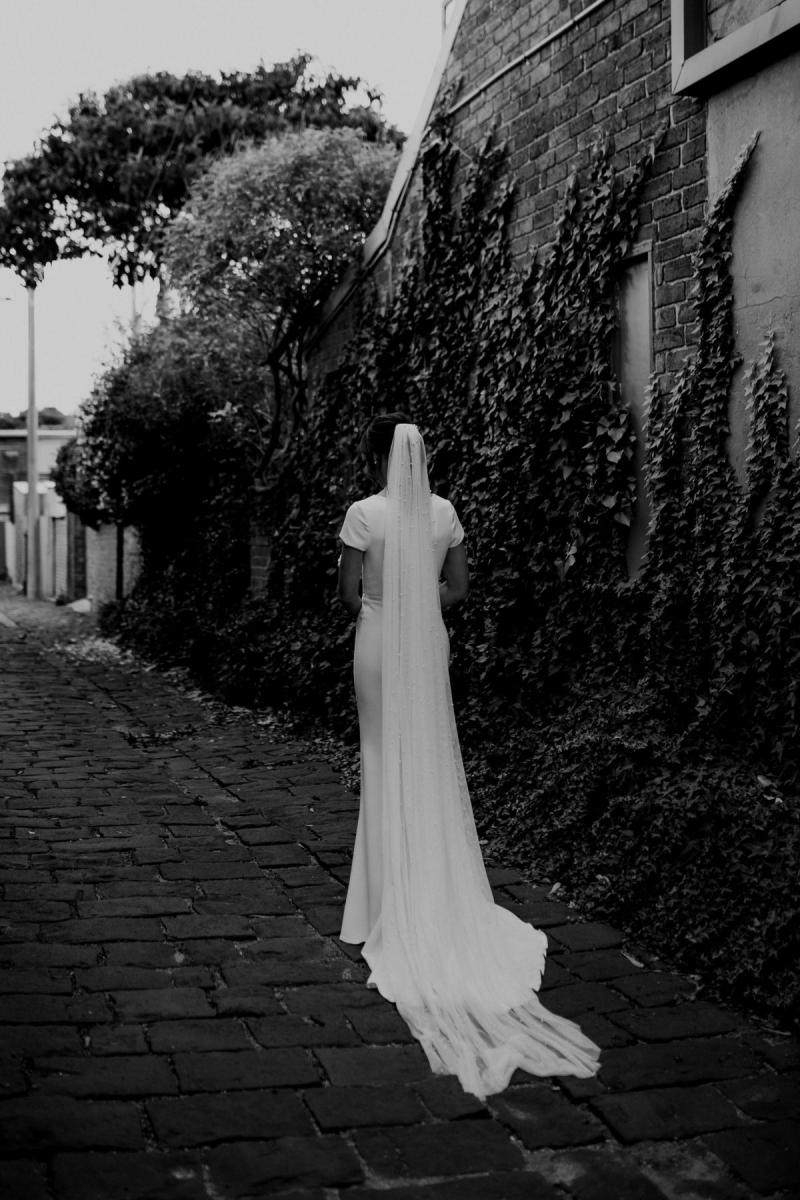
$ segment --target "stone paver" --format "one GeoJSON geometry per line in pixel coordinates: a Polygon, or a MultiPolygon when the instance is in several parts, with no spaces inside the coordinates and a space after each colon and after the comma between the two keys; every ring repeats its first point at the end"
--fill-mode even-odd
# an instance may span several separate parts
{"type": "Polygon", "coordinates": [[[800,1046],[696,996],[698,983],[665,969],[606,924],[577,920],[569,907],[500,865],[489,870],[498,901],[546,929],[551,947],[542,993],[552,1009],[573,1017],[605,1048],[599,1078],[542,1080],[517,1072],[508,1091],[484,1104],[429,1070],[425,1057],[392,1006],[366,987],[367,967],[336,939],[358,804],[331,767],[304,743],[279,740],[251,714],[206,703],[157,673],[100,647],[90,655],[78,617],[0,589],[0,749],[0,921],[3,935],[0,956],[0,1192],[5,1200],[213,1200],[269,1196],[289,1200],[559,1200],[788,1200],[799,1193],[800,1046]]]}

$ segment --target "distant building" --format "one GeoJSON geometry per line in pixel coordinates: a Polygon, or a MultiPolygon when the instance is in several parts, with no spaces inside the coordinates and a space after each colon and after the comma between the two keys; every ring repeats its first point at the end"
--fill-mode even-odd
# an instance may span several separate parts
{"type": "MultiPolygon", "coordinates": [[[[37,549],[41,597],[48,599],[74,599],[88,596],[95,607],[116,599],[120,588],[126,596],[136,581],[140,568],[140,555],[137,535],[131,527],[120,532],[115,525],[104,525],[96,530],[85,526],[75,514],[69,512],[57,494],[50,476],[59,448],[76,436],[73,428],[62,427],[40,427],[38,446],[38,501],[37,549]]],[[[27,479],[27,438],[25,429],[0,429],[0,580],[8,580],[22,588],[26,583],[28,486],[27,479]]]]}
{"type": "MultiPolygon", "coordinates": [[[[25,429],[0,429],[0,579],[8,579],[20,585],[24,583],[27,491],[27,433],[25,429]]],[[[38,428],[37,459],[39,486],[40,521],[45,523],[46,533],[40,540],[41,548],[58,545],[62,562],[66,563],[67,530],[68,522],[66,512],[54,492],[50,477],[60,447],[75,438],[74,429],[58,426],[38,428]]],[[[55,572],[55,548],[42,573],[43,594],[55,596],[67,591],[66,567],[55,572]]]]}

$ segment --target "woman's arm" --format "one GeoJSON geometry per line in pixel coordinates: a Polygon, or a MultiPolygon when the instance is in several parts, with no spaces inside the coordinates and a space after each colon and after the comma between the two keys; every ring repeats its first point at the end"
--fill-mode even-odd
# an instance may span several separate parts
{"type": "Polygon", "coordinates": [[[339,560],[337,593],[340,600],[352,615],[357,616],[361,608],[361,599],[359,591],[362,573],[363,552],[343,543],[341,555],[339,560]]]}
{"type": "Polygon", "coordinates": [[[467,597],[469,589],[469,578],[466,551],[463,541],[458,545],[449,549],[445,558],[442,570],[443,580],[439,584],[441,606],[443,610],[461,602],[467,597]]]}

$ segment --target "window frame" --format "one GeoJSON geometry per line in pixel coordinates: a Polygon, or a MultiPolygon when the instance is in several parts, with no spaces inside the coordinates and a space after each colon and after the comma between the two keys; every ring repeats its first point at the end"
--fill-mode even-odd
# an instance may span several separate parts
{"type": "Polygon", "coordinates": [[[671,0],[672,60],[672,91],[676,94],[700,95],[711,92],[753,72],[765,64],[800,47],[800,0],[783,0],[767,12],[747,22],[731,33],[710,45],[706,41],[706,0],[671,0]]]}

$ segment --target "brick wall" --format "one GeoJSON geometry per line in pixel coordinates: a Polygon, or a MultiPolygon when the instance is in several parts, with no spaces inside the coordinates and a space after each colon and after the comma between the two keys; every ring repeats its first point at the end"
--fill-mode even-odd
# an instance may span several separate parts
{"type": "Polygon", "coordinates": [[[270,561],[270,544],[268,538],[256,529],[252,529],[250,539],[250,589],[254,594],[262,591],[266,585],[270,561]]]}
{"type": "MultiPolygon", "coordinates": [[[[638,240],[653,245],[653,369],[668,384],[695,338],[688,298],[691,253],[697,246],[707,198],[705,105],[699,100],[671,95],[670,0],[610,0],[581,20],[590,0],[527,0],[472,0],[465,11],[439,93],[460,83],[454,107],[454,138],[469,158],[492,127],[509,146],[509,168],[516,179],[518,199],[510,230],[513,254],[521,267],[552,242],[568,178],[572,171],[585,172],[597,137],[610,138],[618,170],[629,168],[663,124],[667,126],[640,206],[638,240]],[[575,27],[538,48],[570,18],[577,18],[575,27]],[[524,56],[523,60],[486,87],[492,76],[524,56]]],[[[402,267],[419,218],[419,179],[409,189],[389,253],[381,257],[371,280],[386,289],[402,267]]],[[[325,330],[311,358],[312,376],[317,378],[337,362],[357,314],[357,294],[325,330]]]]}
{"type": "MultiPolygon", "coordinates": [[[[95,607],[116,599],[116,563],[117,529],[115,525],[103,525],[97,530],[86,528],[86,593],[91,599],[95,607]]],[[[124,594],[128,594],[132,588],[138,575],[140,562],[138,538],[134,530],[126,527],[125,533],[123,573],[124,594]]]]}
{"type": "Polygon", "coordinates": [[[356,326],[360,299],[360,289],[356,289],[350,295],[333,320],[326,324],[311,350],[308,363],[309,373],[309,385],[312,390],[321,378],[336,367],[343,352],[356,326]]]}
{"type": "Polygon", "coordinates": [[[87,529],[75,514],[67,512],[67,537],[68,541],[67,562],[67,593],[70,600],[84,597],[87,592],[87,568],[86,553],[87,529]]]}
{"type": "MultiPolygon", "coordinates": [[[[509,231],[513,258],[522,269],[534,255],[546,255],[552,242],[570,174],[586,174],[597,139],[609,139],[617,170],[629,170],[657,134],[663,132],[651,173],[642,193],[637,242],[650,247],[652,270],[652,369],[668,387],[697,337],[689,301],[692,253],[698,244],[707,201],[706,110],[704,102],[671,94],[670,0],[608,0],[590,11],[590,0],[469,0],[439,87],[439,103],[449,94],[456,141],[466,165],[492,128],[508,148],[508,169],[517,182],[517,200],[509,231]]],[[[358,319],[360,305],[391,290],[414,243],[420,222],[421,181],[415,169],[400,210],[391,243],[320,336],[310,358],[311,385],[337,364],[358,319]]]]}
{"type": "Polygon", "coordinates": [[[323,376],[336,367],[358,321],[362,305],[377,297],[378,302],[389,294],[412,250],[421,221],[421,181],[419,172],[415,170],[403,201],[392,238],[384,253],[377,258],[333,320],[325,323],[309,357],[309,380],[312,392],[314,386],[323,376]]]}
{"type": "MultiPolygon", "coordinates": [[[[522,269],[534,255],[546,255],[554,237],[568,180],[573,171],[585,176],[597,139],[609,139],[616,168],[624,173],[644,153],[657,133],[662,133],[652,170],[642,192],[637,242],[650,248],[652,271],[652,369],[668,387],[697,337],[689,301],[692,254],[698,244],[707,203],[706,103],[672,94],[670,0],[607,0],[596,7],[588,0],[469,0],[441,81],[439,103],[449,96],[456,140],[466,165],[492,129],[507,146],[509,171],[517,181],[517,200],[509,231],[514,259],[522,269]]],[[[385,293],[400,274],[419,227],[420,181],[417,169],[408,188],[389,249],[323,333],[310,359],[312,381],[337,363],[370,287],[385,293]]]]}
{"type": "Polygon", "coordinates": [[[588,2],[566,6],[556,0],[519,4],[514,0],[475,0],[467,7],[443,81],[444,88],[461,79],[460,99],[455,102],[455,140],[470,153],[493,126],[508,144],[511,169],[518,182],[519,197],[511,228],[512,249],[521,266],[551,243],[569,174],[586,170],[597,137],[610,138],[616,167],[623,171],[635,161],[662,125],[667,125],[639,213],[638,240],[652,243],[654,272],[654,369],[659,376],[672,376],[694,338],[687,296],[691,252],[696,248],[706,202],[705,111],[701,101],[671,95],[670,0],[611,0],[546,45],[535,48],[568,20],[589,7],[588,2]],[[470,99],[492,74],[532,50],[530,56],[470,99]]]}

